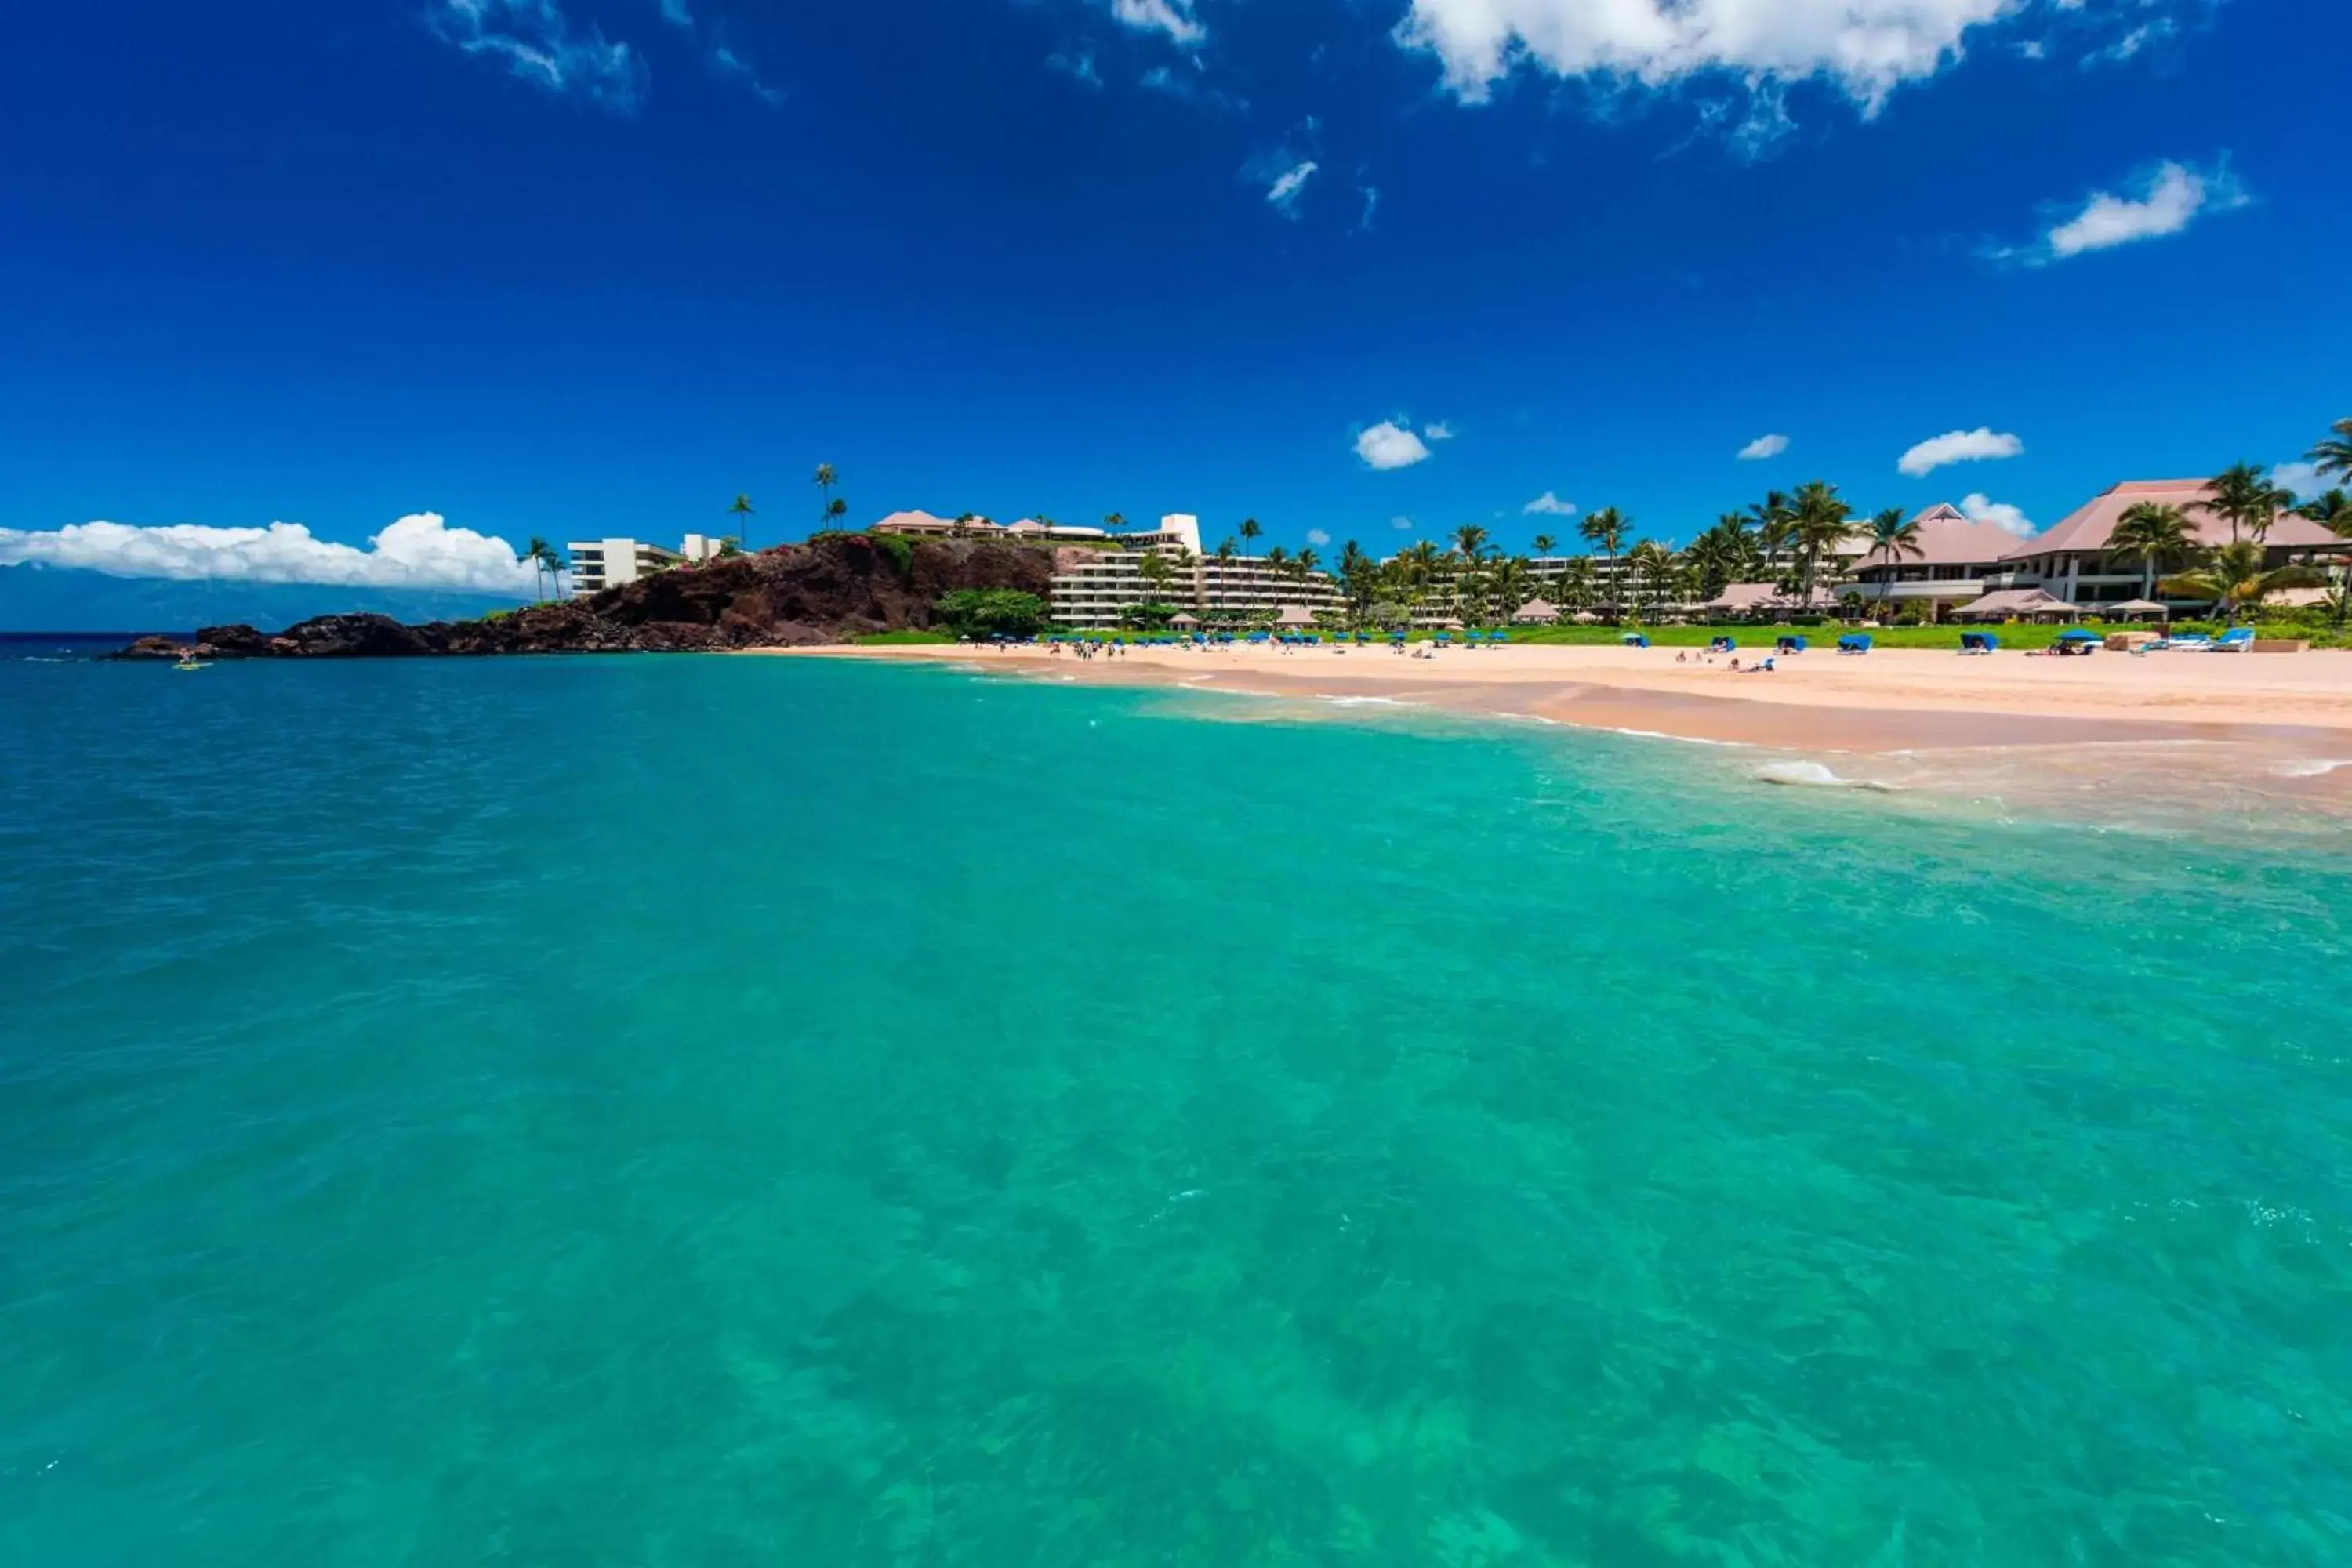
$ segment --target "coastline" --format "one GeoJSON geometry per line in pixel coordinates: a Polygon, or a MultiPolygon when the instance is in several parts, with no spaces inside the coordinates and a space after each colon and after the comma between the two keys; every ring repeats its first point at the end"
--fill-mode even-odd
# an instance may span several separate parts
{"type": "Polygon", "coordinates": [[[743,650],[750,655],[961,664],[1088,684],[1221,689],[1284,699],[1383,699],[1472,715],[1533,717],[1568,724],[1797,751],[1901,752],[1925,747],[2034,746],[2130,742],[2327,742],[2352,747],[2352,654],[2231,655],[2192,653],[2049,659],[2008,653],[1966,659],[1955,653],[1883,649],[1857,658],[1820,651],[1779,659],[1773,673],[1732,672],[1727,660],[1675,664],[1675,649],[1538,646],[1448,650],[1423,660],[1374,647],[1306,649],[1134,647],[1116,660],[1047,654],[1041,648],[930,645],[743,650]]]}

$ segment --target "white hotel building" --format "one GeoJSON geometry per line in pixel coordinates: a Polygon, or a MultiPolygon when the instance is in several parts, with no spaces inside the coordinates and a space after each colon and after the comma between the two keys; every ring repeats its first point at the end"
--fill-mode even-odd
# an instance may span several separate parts
{"type": "Polygon", "coordinates": [[[572,598],[583,598],[679,564],[712,559],[719,554],[724,542],[716,536],[688,534],[677,551],[626,537],[566,542],[572,598]]]}
{"type": "Polygon", "coordinates": [[[1113,628],[1131,606],[1157,601],[1207,622],[1271,621],[1285,608],[1314,613],[1340,610],[1343,597],[1332,577],[1319,571],[1298,575],[1260,559],[1242,557],[1223,561],[1202,553],[1198,518],[1189,514],[1164,515],[1156,528],[1114,536],[1100,529],[1061,526],[1027,519],[1004,526],[978,517],[949,520],[917,511],[895,513],[875,525],[875,531],[917,536],[996,539],[1045,545],[1060,543],[1051,584],[1051,616],[1057,626],[1081,630],[1113,628]],[[1171,572],[1164,587],[1155,586],[1142,568],[1148,556],[1165,561],[1171,572]]]}

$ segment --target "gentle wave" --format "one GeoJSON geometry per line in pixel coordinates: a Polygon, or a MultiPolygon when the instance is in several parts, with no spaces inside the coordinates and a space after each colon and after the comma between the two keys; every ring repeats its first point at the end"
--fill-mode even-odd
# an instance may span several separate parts
{"type": "Polygon", "coordinates": [[[2323,776],[2341,768],[2352,766],[2352,759],[2306,759],[2276,763],[2269,771],[2275,776],[2293,778],[2306,778],[2323,776]]]}
{"type": "Polygon", "coordinates": [[[1825,764],[1812,762],[1780,762],[1760,765],[1752,775],[1759,782],[1786,786],[1849,788],[1885,793],[1896,793],[1901,786],[1882,781],[1855,779],[1838,774],[1825,764]]]}

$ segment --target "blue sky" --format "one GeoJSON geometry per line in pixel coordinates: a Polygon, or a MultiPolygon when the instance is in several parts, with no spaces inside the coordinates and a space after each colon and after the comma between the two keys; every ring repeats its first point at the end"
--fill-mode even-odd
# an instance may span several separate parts
{"type": "MultiPolygon", "coordinates": [[[[0,559],[184,573],[190,549],[68,525],[305,526],[308,542],[204,538],[225,572],[371,574],[317,544],[357,545],[411,513],[503,540],[709,529],[748,490],[770,540],[806,532],[818,506],[808,471],[832,461],[858,522],[900,507],[1081,521],[1194,510],[1212,538],[1255,514],[1275,543],[1356,537],[1378,550],[1475,521],[1510,546],[1574,521],[1526,505],[1621,506],[1642,531],[1678,540],[1767,489],[1826,476],[1865,509],[1969,498],[2046,527],[2107,482],[2294,459],[2351,407],[2342,69],[2321,0],[1690,0],[1664,15],[1645,0],[257,0],[242,5],[89,0],[20,16],[0,79],[0,559]],[[1955,432],[1947,450],[2009,451],[1905,474],[1905,454],[1955,432]]],[[[488,547],[461,543],[415,566],[470,583],[488,547]]]]}

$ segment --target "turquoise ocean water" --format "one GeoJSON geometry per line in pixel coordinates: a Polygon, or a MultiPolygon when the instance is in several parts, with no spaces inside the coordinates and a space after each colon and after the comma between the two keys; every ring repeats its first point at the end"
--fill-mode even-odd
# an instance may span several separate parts
{"type": "Polygon", "coordinates": [[[1941,813],[1896,798],[1759,787],[1736,751],[1526,728],[1313,721],[1262,704],[782,660],[643,659],[165,668],[0,663],[0,1564],[1118,1564],[2338,1563],[2352,1560],[2352,979],[2346,909],[2352,859],[2330,834],[2201,837],[1941,813]]]}

